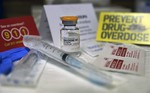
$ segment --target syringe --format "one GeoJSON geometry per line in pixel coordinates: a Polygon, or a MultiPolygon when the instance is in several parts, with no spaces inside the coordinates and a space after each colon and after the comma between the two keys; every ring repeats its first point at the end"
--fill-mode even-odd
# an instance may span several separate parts
{"type": "Polygon", "coordinates": [[[85,77],[90,81],[96,84],[101,85],[105,85],[110,87],[111,86],[112,88],[113,83],[112,85],[112,80],[111,76],[108,75],[104,73],[97,68],[87,63],[82,60],[80,60],[76,57],[66,53],[63,51],[43,41],[42,40],[39,36],[35,36],[28,35],[24,36],[23,41],[23,42],[25,46],[36,50],[39,51],[44,54],[47,55],[47,56],[57,60],[57,61],[66,65],[75,70],[81,74],[85,77]]]}

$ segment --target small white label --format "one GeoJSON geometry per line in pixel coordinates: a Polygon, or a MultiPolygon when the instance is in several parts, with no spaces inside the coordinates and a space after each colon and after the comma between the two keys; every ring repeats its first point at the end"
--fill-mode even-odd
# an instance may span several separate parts
{"type": "Polygon", "coordinates": [[[103,52],[103,48],[104,48],[106,43],[98,42],[94,41],[90,41],[90,43],[85,43],[83,46],[82,50],[88,54],[89,55],[93,57],[94,57],[98,56],[101,52],[102,50],[103,52]]]}
{"type": "Polygon", "coordinates": [[[61,30],[61,34],[62,32],[61,37],[61,47],[64,51],[71,52],[75,52],[80,50],[80,37],[79,33],[76,33],[80,31],[75,30],[70,30],[72,31],[68,30],[61,30]]]}

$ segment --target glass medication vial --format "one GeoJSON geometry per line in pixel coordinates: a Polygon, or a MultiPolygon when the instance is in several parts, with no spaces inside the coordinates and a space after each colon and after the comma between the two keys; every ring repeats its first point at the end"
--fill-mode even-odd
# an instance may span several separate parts
{"type": "Polygon", "coordinates": [[[60,46],[61,44],[61,49],[67,52],[75,52],[79,51],[80,47],[80,32],[78,27],[76,27],[77,22],[78,18],[77,16],[63,16],[61,17],[62,23],[64,26],[60,31],[60,40],[61,38],[60,43],[61,43],[60,46]]]}

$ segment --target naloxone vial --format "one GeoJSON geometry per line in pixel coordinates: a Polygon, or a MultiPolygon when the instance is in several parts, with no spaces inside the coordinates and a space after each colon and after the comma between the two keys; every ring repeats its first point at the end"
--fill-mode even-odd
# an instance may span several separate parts
{"type": "Polygon", "coordinates": [[[67,52],[76,52],[80,50],[80,32],[78,27],[76,27],[77,22],[78,18],[77,16],[62,16],[61,18],[63,26],[63,27],[60,31],[60,39],[61,39],[60,41],[61,49],[67,52]]]}

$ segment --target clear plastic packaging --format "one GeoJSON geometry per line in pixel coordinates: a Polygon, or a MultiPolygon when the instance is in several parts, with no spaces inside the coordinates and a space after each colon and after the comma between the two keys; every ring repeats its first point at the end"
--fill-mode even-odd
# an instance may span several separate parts
{"type": "Polygon", "coordinates": [[[11,73],[8,75],[7,76],[3,75],[0,76],[0,83],[1,85],[10,86],[18,86],[31,87],[35,87],[37,85],[38,81],[39,78],[45,66],[46,62],[45,57],[39,52],[34,50],[30,50],[30,52],[23,58],[15,64],[15,66],[11,73]]]}

